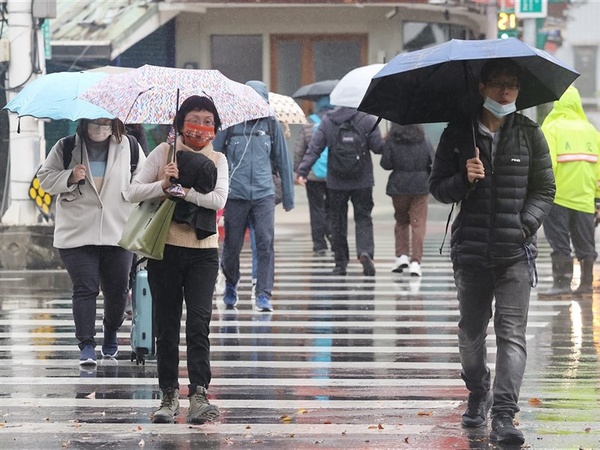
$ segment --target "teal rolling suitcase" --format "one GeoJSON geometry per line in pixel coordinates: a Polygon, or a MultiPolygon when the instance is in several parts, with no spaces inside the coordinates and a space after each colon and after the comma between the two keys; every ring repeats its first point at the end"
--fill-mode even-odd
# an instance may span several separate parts
{"type": "Polygon", "coordinates": [[[134,272],[132,284],[132,314],[131,337],[131,361],[136,361],[136,365],[145,364],[146,357],[155,354],[155,343],[153,313],[153,304],[148,282],[148,274],[146,269],[143,268],[134,272]]]}

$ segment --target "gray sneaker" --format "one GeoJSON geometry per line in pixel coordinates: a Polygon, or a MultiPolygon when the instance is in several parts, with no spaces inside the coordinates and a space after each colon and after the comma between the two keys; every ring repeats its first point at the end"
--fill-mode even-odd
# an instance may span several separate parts
{"type": "Polygon", "coordinates": [[[162,391],[162,399],[160,407],[152,414],[152,423],[174,423],[175,417],[179,412],[179,390],[175,388],[168,388],[163,390],[162,391]]]}
{"type": "Polygon", "coordinates": [[[202,424],[216,420],[220,416],[220,412],[217,406],[210,404],[207,397],[207,390],[201,386],[197,386],[195,393],[189,397],[190,404],[187,418],[187,422],[193,424],[202,424]]]}

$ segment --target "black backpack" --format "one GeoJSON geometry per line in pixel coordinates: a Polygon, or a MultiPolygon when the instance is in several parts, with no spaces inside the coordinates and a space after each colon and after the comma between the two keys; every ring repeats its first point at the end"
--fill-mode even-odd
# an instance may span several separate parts
{"type": "Polygon", "coordinates": [[[336,138],[334,144],[329,152],[328,159],[328,173],[339,179],[348,180],[355,180],[360,179],[363,175],[366,162],[367,152],[367,144],[366,135],[358,130],[353,118],[351,120],[340,124],[336,132],[336,138]]]}
{"type": "MultiPolygon", "coordinates": [[[[72,158],[72,154],[75,144],[75,134],[72,134],[63,138],[63,165],[64,169],[68,169],[70,163],[72,158]]],[[[134,136],[127,134],[125,135],[128,139],[130,144],[130,172],[133,176],[138,164],[139,155],[139,151],[138,142],[134,136]]]]}

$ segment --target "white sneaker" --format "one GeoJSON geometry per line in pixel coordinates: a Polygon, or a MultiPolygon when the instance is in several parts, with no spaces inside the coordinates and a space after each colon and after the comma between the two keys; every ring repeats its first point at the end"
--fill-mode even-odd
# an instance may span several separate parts
{"type": "Polygon", "coordinates": [[[404,269],[409,267],[409,259],[407,255],[400,255],[402,256],[396,258],[394,264],[392,268],[392,272],[399,273],[401,273],[404,269]]]}
{"type": "Polygon", "coordinates": [[[409,268],[410,274],[411,276],[415,276],[420,277],[421,275],[421,268],[419,263],[415,261],[414,261],[410,263],[410,270],[409,268]]]}
{"type": "Polygon", "coordinates": [[[219,269],[215,285],[214,292],[217,295],[223,295],[225,291],[225,285],[226,281],[225,276],[221,268],[219,268],[219,269]]]}

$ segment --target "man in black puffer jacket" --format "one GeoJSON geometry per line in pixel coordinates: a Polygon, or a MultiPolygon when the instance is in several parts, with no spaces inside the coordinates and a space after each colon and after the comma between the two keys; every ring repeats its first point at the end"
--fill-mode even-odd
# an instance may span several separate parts
{"type": "Polygon", "coordinates": [[[523,435],[513,424],[514,414],[519,411],[518,400],[526,363],[526,329],[531,287],[535,282],[536,233],[553,204],[555,186],[548,146],[538,125],[524,116],[515,113],[515,103],[519,93],[519,68],[508,60],[498,59],[487,62],[482,70],[479,91],[485,101],[477,120],[452,123],[446,128],[439,143],[430,178],[430,193],[442,203],[460,203],[460,211],[452,226],[451,255],[460,313],[458,338],[463,379],[469,392],[468,407],[462,417],[462,425],[466,427],[486,426],[488,411],[491,407],[492,423],[491,440],[507,444],[523,444],[523,435]],[[487,326],[492,315],[492,303],[495,298],[494,325],[497,347],[495,376],[492,386],[486,351],[487,326]]]}

